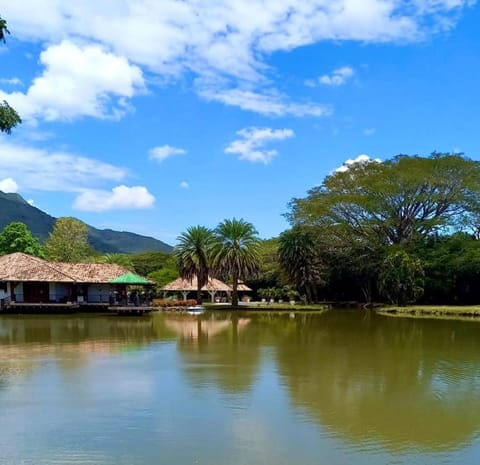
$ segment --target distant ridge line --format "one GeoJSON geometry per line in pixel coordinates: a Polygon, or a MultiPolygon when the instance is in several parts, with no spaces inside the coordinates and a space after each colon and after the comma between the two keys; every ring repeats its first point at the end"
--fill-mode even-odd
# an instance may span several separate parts
{"type": "MultiPolygon", "coordinates": [[[[126,231],[117,231],[110,229],[101,230],[87,224],[88,232],[88,241],[90,246],[97,251],[101,253],[137,253],[155,251],[169,253],[173,250],[172,246],[152,237],[126,231]]],[[[37,237],[41,242],[45,242],[48,238],[56,222],[56,218],[29,204],[21,195],[14,193],[5,193],[0,190],[0,230],[12,222],[20,222],[25,223],[35,237],[37,237]]]]}

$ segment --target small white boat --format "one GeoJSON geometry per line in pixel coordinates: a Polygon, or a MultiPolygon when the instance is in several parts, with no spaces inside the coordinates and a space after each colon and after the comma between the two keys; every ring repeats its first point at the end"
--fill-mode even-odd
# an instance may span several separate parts
{"type": "Polygon", "coordinates": [[[206,310],[205,309],[204,307],[200,305],[195,305],[197,306],[191,306],[187,307],[187,313],[193,315],[197,315],[202,313],[206,310]]]}

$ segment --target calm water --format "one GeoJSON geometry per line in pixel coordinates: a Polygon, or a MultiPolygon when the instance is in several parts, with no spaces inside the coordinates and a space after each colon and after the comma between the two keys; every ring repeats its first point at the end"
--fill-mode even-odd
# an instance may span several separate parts
{"type": "Polygon", "coordinates": [[[0,464],[43,465],[68,464],[114,465],[201,464],[209,465],[364,464],[480,464],[480,322],[406,319],[380,316],[364,312],[339,311],[322,314],[246,315],[211,314],[200,317],[165,315],[137,318],[102,316],[0,316],[0,464]]]}

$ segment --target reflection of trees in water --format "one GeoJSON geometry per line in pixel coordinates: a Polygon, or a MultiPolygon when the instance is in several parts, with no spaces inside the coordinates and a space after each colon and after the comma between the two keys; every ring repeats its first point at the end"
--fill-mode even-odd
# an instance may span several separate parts
{"type": "Polygon", "coordinates": [[[294,405],[301,408],[324,427],[357,444],[380,440],[393,449],[416,447],[433,450],[458,446],[472,438],[480,429],[480,327],[478,323],[377,317],[368,313],[335,311],[320,315],[308,314],[284,315],[260,314],[245,318],[238,314],[206,315],[199,317],[160,315],[144,318],[122,318],[98,316],[30,317],[0,317],[0,389],[33,372],[45,357],[53,357],[62,369],[67,370],[87,362],[92,354],[140,347],[158,340],[177,341],[177,347],[183,361],[181,365],[191,385],[198,387],[217,387],[227,393],[242,394],[254,384],[259,370],[262,347],[270,347],[276,355],[278,370],[287,387],[294,405]]]}
{"type": "Polygon", "coordinates": [[[259,347],[260,341],[256,336],[256,332],[249,327],[251,319],[235,316],[225,315],[221,317],[198,317],[194,320],[186,319],[181,324],[178,320],[174,323],[170,322],[170,328],[176,327],[180,337],[178,347],[184,361],[184,369],[191,383],[196,387],[201,387],[214,385],[227,392],[242,392],[248,390],[253,383],[257,372],[260,358],[259,347]]]}
{"type": "Polygon", "coordinates": [[[358,443],[382,440],[391,448],[405,448],[417,446],[433,450],[458,446],[472,437],[480,428],[480,352],[479,325],[448,321],[418,321],[384,318],[369,314],[333,312],[318,318],[296,319],[296,330],[277,340],[277,352],[279,371],[284,378],[294,404],[303,407],[308,414],[319,420],[323,426],[358,443]]]}

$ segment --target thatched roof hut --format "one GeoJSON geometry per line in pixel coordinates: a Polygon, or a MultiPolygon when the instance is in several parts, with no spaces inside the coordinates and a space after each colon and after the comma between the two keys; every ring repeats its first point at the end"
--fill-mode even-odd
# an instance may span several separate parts
{"type": "MultiPolygon", "coordinates": [[[[197,292],[197,278],[195,277],[191,280],[179,278],[161,288],[162,292],[181,292],[186,300],[189,292],[197,292]]],[[[229,294],[232,292],[232,287],[218,279],[210,277],[205,287],[204,285],[201,290],[209,293],[212,301],[213,302],[217,293],[222,292],[229,294]]],[[[239,283],[238,287],[238,291],[243,292],[248,292],[252,290],[243,283],[239,283]]]]}
{"type": "MultiPolygon", "coordinates": [[[[162,291],[192,292],[197,290],[198,283],[196,277],[190,280],[179,278],[161,288],[162,291]]],[[[221,292],[219,291],[227,292],[231,292],[231,287],[219,280],[215,278],[209,278],[208,282],[203,288],[202,286],[202,291],[215,292],[221,292]]]]}

